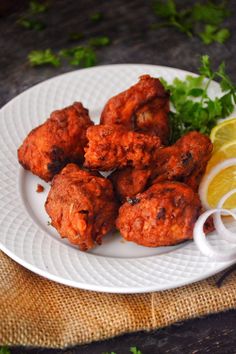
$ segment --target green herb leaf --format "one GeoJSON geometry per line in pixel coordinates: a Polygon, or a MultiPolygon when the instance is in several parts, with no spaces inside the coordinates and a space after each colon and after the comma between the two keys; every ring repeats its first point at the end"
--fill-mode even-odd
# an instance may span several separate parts
{"type": "Polygon", "coordinates": [[[0,354],[11,354],[10,350],[8,349],[10,348],[8,348],[4,346],[5,347],[1,347],[0,350],[0,354]]]}
{"type": "Polygon", "coordinates": [[[175,2],[173,0],[169,0],[165,2],[160,0],[159,0],[154,3],[154,10],[159,17],[167,19],[170,17],[174,16],[177,14],[175,2]]]}
{"type": "Polygon", "coordinates": [[[221,28],[221,25],[225,18],[229,16],[230,12],[224,1],[220,4],[210,1],[204,3],[196,2],[194,5],[180,8],[180,6],[177,7],[175,0],[156,0],[153,7],[155,14],[163,21],[157,24],[152,24],[152,28],[169,27],[174,27],[179,31],[184,33],[190,37],[197,36],[206,44],[210,44],[213,42],[224,43],[230,36],[230,32],[228,28],[221,28]]]}
{"type": "Polygon", "coordinates": [[[213,25],[206,25],[204,29],[204,32],[199,33],[199,35],[202,40],[205,44],[210,44],[213,42],[223,43],[230,37],[230,33],[228,29],[226,28],[219,29],[217,26],[213,25]]]}
{"type": "Polygon", "coordinates": [[[96,12],[92,14],[91,13],[90,19],[91,21],[96,22],[100,22],[103,18],[103,16],[101,12],[96,12]]]}
{"type": "Polygon", "coordinates": [[[131,353],[134,354],[142,354],[142,352],[135,347],[131,347],[130,350],[131,353]]]}
{"type": "Polygon", "coordinates": [[[106,46],[110,44],[111,42],[110,38],[106,36],[103,36],[99,37],[91,38],[89,41],[89,45],[95,47],[106,46]]]}
{"type": "Polygon", "coordinates": [[[48,8],[48,4],[39,2],[35,0],[31,0],[33,1],[30,1],[29,6],[29,10],[31,13],[32,14],[37,14],[46,12],[48,8]]]}
{"type": "Polygon", "coordinates": [[[199,70],[201,75],[199,77],[187,76],[184,80],[174,79],[172,84],[168,84],[165,80],[161,80],[165,88],[170,91],[170,99],[172,104],[172,108],[169,116],[170,120],[172,134],[171,138],[171,142],[175,142],[180,137],[187,132],[193,130],[197,130],[208,135],[215,124],[216,124],[218,119],[226,117],[233,112],[234,107],[236,103],[236,87],[232,82],[226,72],[224,63],[221,63],[217,71],[213,72],[209,57],[205,54],[201,59],[201,66],[199,70]],[[208,95],[207,91],[211,81],[216,78],[219,78],[222,91],[226,92],[226,94],[219,98],[211,99],[208,95]]]}
{"type": "Polygon", "coordinates": [[[51,49],[48,49],[44,50],[35,50],[29,53],[28,58],[29,61],[32,66],[51,65],[55,67],[57,67],[60,65],[60,61],[58,57],[53,53],[51,49]]]}
{"type": "Polygon", "coordinates": [[[210,64],[210,60],[208,55],[203,55],[201,58],[201,65],[199,69],[200,74],[206,77],[211,78],[213,77],[213,71],[211,69],[210,64]]]}
{"type": "Polygon", "coordinates": [[[41,21],[25,18],[20,18],[17,22],[20,26],[26,29],[40,31],[42,30],[46,27],[45,23],[41,22],[41,21]]]}
{"type": "Polygon", "coordinates": [[[97,60],[95,51],[90,47],[83,46],[79,46],[77,47],[76,47],[60,51],[59,55],[66,57],[70,57],[70,64],[74,66],[90,67],[95,65],[97,60]]]}
{"type": "Polygon", "coordinates": [[[229,16],[229,11],[226,7],[224,1],[220,4],[215,4],[217,3],[209,1],[205,3],[200,3],[198,2],[194,4],[192,11],[192,15],[194,20],[196,21],[203,22],[207,24],[218,25],[222,23],[220,22],[223,22],[225,18],[229,16]]]}

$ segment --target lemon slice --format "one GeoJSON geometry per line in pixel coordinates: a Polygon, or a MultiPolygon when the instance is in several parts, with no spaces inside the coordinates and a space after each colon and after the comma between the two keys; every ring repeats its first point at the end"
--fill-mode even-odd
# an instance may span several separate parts
{"type": "Polygon", "coordinates": [[[234,140],[227,143],[226,143],[222,146],[219,149],[216,153],[214,153],[209,161],[206,169],[206,173],[207,173],[216,165],[222,161],[223,161],[230,158],[236,158],[236,140],[234,140]]]}
{"type": "MultiPolygon", "coordinates": [[[[205,174],[201,182],[199,189],[199,194],[203,207],[207,209],[216,208],[221,198],[227,193],[236,187],[236,158],[232,158],[223,161],[218,164],[212,168],[209,172],[205,174]]],[[[229,199],[225,201],[223,207],[231,210],[236,208],[236,194],[233,194],[229,199]]]]}
{"type": "Polygon", "coordinates": [[[234,140],[236,140],[236,118],[232,118],[224,121],[214,127],[211,132],[210,137],[214,145],[214,152],[218,151],[224,144],[234,140]]]}

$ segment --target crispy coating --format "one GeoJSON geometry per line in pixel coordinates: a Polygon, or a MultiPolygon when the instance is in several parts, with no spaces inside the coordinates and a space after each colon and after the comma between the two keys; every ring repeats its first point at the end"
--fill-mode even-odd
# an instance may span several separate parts
{"type": "Polygon", "coordinates": [[[168,115],[169,109],[169,94],[165,90],[159,79],[150,77],[149,75],[144,75],[140,77],[139,82],[117,95],[109,99],[105,106],[101,115],[100,123],[103,124],[121,125],[128,130],[132,130],[158,136],[160,137],[163,144],[168,142],[170,132],[168,115]]]}
{"type": "Polygon", "coordinates": [[[198,195],[191,188],[184,184],[177,182],[164,182],[155,184],[143,193],[138,194],[135,198],[130,199],[130,201],[123,204],[119,210],[119,215],[116,222],[117,227],[120,231],[121,235],[127,240],[148,247],[171,246],[192,238],[194,225],[201,211],[201,204],[198,195]]]}
{"type": "Polygon", "coordinates": [[[168,98],[156,98],[143,106],[136,111],[134,120],[135,122],[135,126],[134,130],[140,132],[147,134],[154,135],[158,136],[160,138],[163,145],[167,145],[169,141],[170,133],[170,127],[168,115],[169,111],[169,102],[168,98]]]}
{"type": "Polygon", "coordinates": [[[150,165],[155,159],[155,154],[160,145],[160,139],[155,136],[151,136],[126,130],[122,127],[114,125],[99,125],[91,127],[87,130],[87,137],[89,141],[85,156],[85,166],[91,169],[96,169],[104,171],[108,171],[117,168],[121,168],[127,166],[132,166],[139,169],[145,168],[145,167],[150,165]]]}
{"type": "Polygon", "coordinates": [[[212,148],[212,143],[208,137],[198,132],[191,132],[180,138],[180,139],[172,146],[159,149],[156,154],[157,158],[153,165],[144,170],[138,170],[127,168],[113,172],[110,177],[119,199],[123,201],[128,197],[133,197],[138,193],[142,192],[149,186],[155,183],[166,180],[183,182],[191,187],[195,191],[197,191],[202,177],[205,171],[207,163],[211,156],[212,148]]]}
{"type": "Polygon", "coordinates": [[[117,197],[119,201],[124,202],[127,197],[131,198],[142,192],[146,189],[148,181],[151,175],[151,169],[146,169],[140,170],[127,167],[121,170],[117,170],[111,173],[109,177],[114,187],[115,192],[117,197]]]}
{"type": "Polygon", "coordinates": [[[114,228],[118,208],[114,196],[112,185],[110,181],[102,177],[98,177],[91,173],[80,169],[76,164],[68,164],[60,173],[54,177],[52,184],[45,206],[47,212],[51,219],[51,223],[63,238],[67,238],[73,244],[79,246],[80,250],[85,251],[92,248],[97,244],[101,245],[102,237],[114,228]]]}
{"type": "Polygon", "coordinates": [[[192,131],[183,136],[173,145],[160,150],[154,167],[152,171],[152,178],[151,176],[152,183],[169,180],[174,180],[190,184],[195,191],[197,190],[202,176],[206,168],[207,163],[210,159],[213,147],[210,139],[206,136],[196,131],[192,131]]]}
{"type": "Polygon", "coordinates": [[[63,109],[54,111],[46,122],[31,131],[25,139],[23,143],[18,150],[18,160],[23,167],[46,181],[50,181],[56,173],[57,173],[69,162],[83,163],[84,157],[84,148],[87,143],[86,132],[87,128],[93,124],[89,117],[87,108],[86,110],[81,103],[75,102],[74,104],[63,109]]]}

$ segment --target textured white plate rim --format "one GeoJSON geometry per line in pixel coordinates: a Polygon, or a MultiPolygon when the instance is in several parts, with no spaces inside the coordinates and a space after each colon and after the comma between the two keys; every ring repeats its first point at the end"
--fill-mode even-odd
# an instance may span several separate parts
{"type": "Polygon", "coordinates": [[[89,71],[97,71],[97,69],[102,68],[106,68],[119,67],[124,67],[131,66],[129,67],[142,66],[171,70],[181,72],[184,74],[193,75],[193,76],[197,76],[197,74],[183,69],[179,69],[174,67],[170,67],[161,65],[145,64],[137,63],[121,63],[119,64],[110,64],[98,65],[94,67],[75,70],[74,71],[70,71],[57,75],[38,83],[30,87],[23,91],[13,98],[11,99],[0,108],[0,110],[7,108],[9,104],[13,104],[11,103],[16,99],[20,99],[22,94],[23,95],[28,92],[32,89],[40,86],[50,82],[51,81],[53,81],[58,78],[63,78],[63,76],[74,75],[72,74],[89,71]]]}
{"type": "MultiPolygon", "coordinates": [[[[128,286],[130,287],[108,286],[87,283],[66,279],[39,268],[13,252],[0,241],[0,249],[19,264],[32,271],[44,277],[59,283],[70,286],[89,290],[116,293],[139,293],[150,292],[158,290],[165,290],[170,289],[192,283],[206,278],[213,275],[234,263],[232,262],[214,262],[215,268],[209,271],[205,271],[199,275],[194,277],[186,277],[186,279],[171,283],[171,282],[164,285],[142,286],[136,287],[128,286]]],[[[47,83],[54,81],[56,79],[71,76],[71,77],[76,73],[91,71],[97,72],[101,68],[104,70],[115,68],[123,68],[128,67],[133,68],[138,67],[142,67],[145,73],[145,69],[151,68],[157,70],[165,70],[172,72],[176,75],[176,71],[185,75],[189,74],[192,75],[196,75],[196,74],[180,69],[170,68],[166,66],[161,66],[146,64],[133,64],[129,63],[129,64],[102,65],[97,67],[74,71],[65,73],[49,79],[37,84],[23,92],[3,106],[0,113],[9,107],[17,100],[21,99],[25,94],[38,87],[39,88],[47,83]]],[[[148,256],[148,258],[156,258],[156,256],[148,256]]],[[[133,258],[133,260],[138,260],[142,258],[133,258]]],[[[90,253],[89,257],[94,257],[90,253]]],[[[161,255],[157,257],[163,257],[161,255]]]]}
{"type": "Polygon", "coordinates": [[[147,288],[147,287],[140,288],[133,287],[129,287],[129,289],[121,287],[114,287],[98,286],[94,284],[93,285],[81,283],[77,281],[72,281],[68,279],[63,279],[52,274],[48,272],[41,270],[29,263],[18,257],[1,244],[0,245],[0,250],[2,251],[12,259],[16,262],[24,267],[29,270],[45,278],[60,284],[75,288],[76,288],[98,292],[121,294],[150,293],[148,292],[162,291],[174,289],[183,286],[191,284],[205,279],[216,274],[221,271],[234,264],[234,261],[229,262],[225,263],[221,262],[221,266],[220,266],[215,270],[209,272],[205,272],[204,275],[197,277],[190,281],[187,277],[186,280],[181,282],[181,281],[175,284],[166,285],[163,289],[157,290],[155,286],[147,288]]]}

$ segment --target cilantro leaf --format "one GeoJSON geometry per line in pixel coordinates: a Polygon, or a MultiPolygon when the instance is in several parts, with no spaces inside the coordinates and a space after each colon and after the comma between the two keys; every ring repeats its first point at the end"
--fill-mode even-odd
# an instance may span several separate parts
{"type": "Polygon", "coordinates": [[[29,6],[29,11],[33,14],[37,14],[46,12],[48,8],[48,4],[39,2],[35,0],[31,0],[33,1],[30,1],[29,6]]]}
{"type": "Polygon", "coordinates": [[[131,347],[130,350],[131,353],[134,354],[142,354],[140,350],[139,350],[135,347],[131,347]]]}
{"type": "Polygon", "coordinates": [[[103,18],[103,14],[100,12],[96,12],[90,15],[90,20],[94,22],[100,22],[103,18]]]}
{"type": "Polygon", "coordinates": [[[204,54],[201,58],[201,64],[199,71],[201,75],[198,77],[188,76],[183,80],[176,78],[173,81],[171,85],[162,79],[161,81],[166,89],[170,91],[170,98],[172,106],[171,111],[169,115],[171,128],[171,142],[174,142],[184,134],[189,131],[193,130],[197,130],[208,135],[218,119],[226,117],[233,112],[234,107],[236,103],[236,87],[226,73],[225,64],[221,63],[218,69],[214,72],[211,67],[210,57],[204,54]],[[209,97],[207,92],[211,81],[216,78],[220,79],[221,91],[226,93],[221,97],[217,97],[213,99],[209,97]]]}
{"type": "Polygon", "coordinates": [[[203,55],[201,58],[201,65],[199,69],[200,74],[206,77],[211,78],[213,77],[213,71],[211,69],[210,59],[208,55],[203,55]]]}
{"type": "Polygon", "coordinates": [[[25,18],[20,18],[17,22],[20,26],[26,29],[39,31],[43,30],[46,26],[45,23],[44,23],[41,21],[25,18]]]}
{"type": "Polygon", "coordinates": [[[99,37],[91,38],[89,41],[89,45],[95,47],[106,46],[110,44],[111,42],[110,38],[106,36],[103,36],[99,37]]]}
{"type": "Polygon", "coordinates": [[[157,15],[162,18],[168,18],[176,15],[177,14],[175,2],[172,0],[168,0],[165,2],[159,0],[154,3],[154,9],[157,15]]]}
{"type": "Polygon", "coordinates": [[[204,29],[204,32],[199,33],[199,35],[202,40],[205,44],[210,44],[213,42],[223,43],[230,37],[230,33],[228,29],[226,28],[219,29],[217,26],[213,25],[206,25],[204,29]]]}
{"type": "Polygon", "coordinates": [[[92,48],[88,46],[78,46],[76,47],[60,51],[60,56],[69,57],[70,59],[70,64],[74,66],[90,67],[95,65],[96,63],[97,57],[96,59],[96,54],[92,48]]]}
{"type": "Polygon", "coordinates": [[[174,27],[179,31],[184,33],[190,37],[197,36],[201,39],[204,44],[210,44],[214,42],[223,43],[230,37],[230,32],[228,28],[221,28],[221,25],[225,19],[231,14],[224,1],[219,4],[211,1],[203,2],[196,2],[192,5],[188,5],[187,7],[177,8],[176,2],[173,0],[156,0],[153,7],[155,13],[162,22],[151,26],[153,29],[163,27],[174,27]]]}
{"type": "Polygon", "coordinates": [[[32,66],[51,65],[55,67],[57,67],[60,65],[60,61],[58,57],[53,53],[51,49],[47,49],[45,50],[35,50],[30,52],[28,56],[28,59],[30,63],[32,66]]]}
{"type": "Polygon", "coordinates": [[[218,4],[209,1],[205,3],[200,3],[198,2],[194,4],[192,11],[192,15],[194,20],[206,23],[206,24],[217,25],[221,24],[225,18],[229,16],[229,11],[226,7],[224,3],[218,4]]]}

